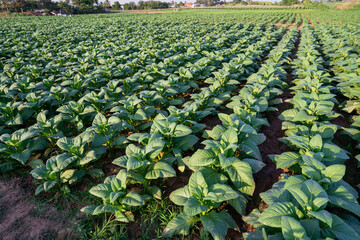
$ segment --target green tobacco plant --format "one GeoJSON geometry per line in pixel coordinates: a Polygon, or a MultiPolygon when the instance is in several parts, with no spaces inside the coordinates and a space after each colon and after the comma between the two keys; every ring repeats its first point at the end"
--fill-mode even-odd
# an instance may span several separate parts
{"type": "Polygon", "coordinates": [[[94,177],[100,177],[104,175],[103,171],[100,169],[92,168],[88,168],[88,165],[92,162],[96,161],[106,150],[105,146],[90,148],[91,142],[93,138],[92,134],[88,132],[85,132],[73,138],[63,137],[57,141],[57,146],[66,153],[54,156],[47,160],[45,164],[41,164],[34,169],[31,173],[34,178],[41,180],[41,184],[36,191],[37,194],[43,191],[47,191],[56,186],[63,189],[64,193],[68,193],[70,191],[67,184],[72,184],[82,178],[87,174],[94,177]]]}
{"type": "Polygon", "coordinates": [[[274,158],[278,168],[287,168],[297,163],[303,153],[304,154],[314,157],[320,157],[322,162],[326,165],[329,165],[337,163],[343,163],[349,158],[346,151],[335,144],[331,143],[330,141],[324,142],[322,137],[318,134],[312,137],[302,136],[292,136],[286,137],[279,139],[295,149],[299,150],[299,153],[291,152],[286,152],[275,156],[274,158]]]}
{"type": "Polygon", "coordinates": [[[0,154],[1,158],[0,163],[0,172],[9,171],[14,169],[18,165],[26,165],[31,156],[33,152],[45,149],[47,147],[48,143],[46,139],[39,137],[37,137],[40,131],[38,130],[29,130],[21,129],[16,131],[11,134],[6,133],[0,136],[0,154]]]}
{"type": "Polygon", "coordinates": [[[71,184],[75,182],[84,176],[86,172],[83,170],[72,169],[68,169],[70,165],[76,161],[76,156],[66,153],[57,155],[47,160],[45,166],[43,163],[38,166],[33,170],[30,173],[34,178],[40,180],[40,184],[35,191],[35,196],[44,191],[47,192],[52,189],[60,190],[64,193],[68,193],[70,191],[67,184],[71,184]]]}
{"type": "MultiPolygon", "coordinates": [[[[162,114],[158,114],[155,118],[151,127],[150,132],[151,135],[156,134],[159,138],[161,137],[165,142],[164,153],[173,153],[177,159],[182,158],[182,152],[188,150],[194,146],[198,142],[198,137],[192,134],[193,132],[189,127],[178,123],[179,118],[175,117],[171,115],[167,117],[162,114]]],[[[151,137],[155,138],[156,135],[151,137]]]]}
{"type": "Polygon", "coordinates": [[[58,140],[57,142],[57,146],[65,152],[70,154],[76,157],[77,159],[77,165],[83,167],[89,163],[96,160],[106,151],[106,147],[102,146],[100,146],[90,147],[93,140],[93,136],[90,132],[85,132],[73,138],[69,138],[65,137],[58,140]]]}
{"type": "Polygon", "coordinates": [[[197,110],[190,108],[192,107],[187,107],[183,109],[179,109],[174,106],[171,106],[168,108],[169,114],[177,118],[177,122],[184,125],[189,127],[192,131],[193,133],[197,133],[203,131],[203,130],[206,126],[203,124],[197,123],[207,116],[211,114],[211,112],[209,111],[195,111],[197,110]]]}
{"type": "Polygon", "coordinates": [[[104,98],[105,93],[95,93],[97,92],[92,91],[83,96],[78,102],[78,103],[82,104],[82,102],[85,106],[83,113],[90,113],[94,115],[110,109],[114,104],[113,102],[108,99],[104,98]]]}
{"type": "Polygon", "coordinates": [[[39,132],[38,135],[46,139],[47,139],[51,146],[55,146],[57,140],[60,138],[64,137],[64,135],[62,131],[61,132],[62,124],[62,120],[63,120],[61,115],[57,115],[53,118],[47,119],[46,115],[49,111],[41,111],[37,116],[37,123],[30,127],[29,130],[39,132]]]}
{"type": "Polygon", "coordinates": [[[60,115],[62,119],[67,121],[75,125],[77,129],[78,130],[82,130],[85,126],[85,122],[86,124],[85,118],[89,118],[88,114],[86,117],[84,110],[85,110],[85,105],[82,103],[71,101],[70,100],[67,104],[57,108],[57,112],[60,112],[60,115]]]}
{"type": "Polygon", "coordinates": [[[185,235],[189,234],[190,228],[198,222],[201,222],[203,226],[212,236],[216,240],[225,238],[228,228],[238,228],[232,217],[225,211],[227,210],[216,211],[224,201],[230,201],[238,198],[239,194],[229,186],[223,182],[213,184],[213,178],[217,177],[216,174],[211,175],[200,171],[192,174],[187,185],[171,193],[170,198],[176,205],[184,206],[182,213],[169,222],[164,231],[164,235],[167,237],[171,237],[176,234],[180,234],[185,235]]]}
{"type": "MultiPolygon", "coordinates": [[[[146,121],[152,117],[156,111],[155,107],[150,105],[150,106],[145,105],[144,101],[136,96],[130,96],[123,100],[119,100],[120,106],[116,106],[111,109],[111,112],[114,113],[113,115],[125,120],[131,125],[135,127],[135,126],[139,128],[142,126],[137,125],[140,124],[144,121],[146,121]]],[[[149,124],[142,124],[145,128],[149,126],[149,124]]]]}
{"type": "Polygon", "coordinates": [[[24,121],[31,117],[33,113],[32,109],[25,106],[20,102],[10,103],[11,102],[5,103],[0,102],[0,123],[3,125],[15,127],[16,126],[22,125],[24,121]]]}
{"type": "Polygon", "coordinates": [[[253,179],[252,173],[260,170],[264,165],[263,163],[257,160],[249,158],[241,158],[241,160],[236,157],[238,149],[241,149],[237,133],[234,128],[230,128],[223,132],[222,130],[222,135],[214,140],[206,140],[202,143],[207,147],[198,150],[189,158],[182,159],[186,165],[195,171],[204,168],[214,169],[228,178],[231,185],[244,194],[252,195],[255,188],[255,183],[253,179]]]}
{"type": "Polygon", "coordinates": [[[328,121],[340,116],[340,115],[332,111],[334,104],[333,102],[324,100],[325,101],[316,101],[297,99],[294,98],[293,104],[295,108],[284,111],[279,117],[281,120],[293,122],[299,122],[309,126],[321,121],[328,121]]]}
{"type": "Polygon", "coordinates": [[[273,186],[273,188],[261,194],[261,198],[270,206],[262,212],[256,209],[248,216],[243,219],[248,223],[251,224],[261,231],[246,234],[246,239],[260,239],[272,236],[288,239],[316,239],[320,238],[355,239],[359,237],[358,230],[360,222],[347,222],[350,216],[344,215],[339,216],[331,213],[325,209],[328,206],[336,206],[351,211],[359,216],[360,212],[360,208],[357,202],[357,191],[341,180],[345,173],[345,169],[344,165],[334,165],[327,167],[314,158],[304,155],[303,160],[302,171],[304,175],[292,176],[287,176],[273,186]]]}
{"type": "Polygon", "coordinates": [[[87,132],[93,132],[94,134],[92,142],[92,147],[100,147],[104,144],[107,148],[118,147],[122,147],[127,141],[125,136],[120,136],[120,133],[124,131],[130,129],[134,128],[126,122],[115,116],[111,116],[110,118],[106,118],[102,113],[98,113],[94,118],[92,126],[86,129],[87,132]]]}
{"type": "Polygon", "coordinates": [[[176,173],[172,165],[176,159],[168,155],[164,155],[164,152],[163,152],[166,142],[155,136],[150,138],[147,143],[144,147],[136,146],[132,144],[128,145],[126,149],[126,155],[118,158],[113,161],[113,164],[120,166],[126,169],[128,176],[132,179],[137,183],[141,183],[144,187],[144,191],[147,192],[153,196],[159,198],[158,194],[160,190],[156,185],[151,186],[151,180],[161,178],[176,177],[176,173]]]}
{"type": "Polygon", "coordinates": [[[131,191],[127,190],[127,174],[126,170],[120,170],[118,174],[114,176],[107,177],[103,183],[93,187],[89,190],[91,194],[102,199],[103,203],[102,205],[90,205],[85,207],[81,209],[82,212],[93,215],[97,215],[107,213],[112,213],[114,216],[114,220],[122,222],[127,222],[134,221],[134,216],[132,212],[131,213],[131,208],[140,206],[145,204],[146,196],[141,195],[135,191],[131,191]]]}

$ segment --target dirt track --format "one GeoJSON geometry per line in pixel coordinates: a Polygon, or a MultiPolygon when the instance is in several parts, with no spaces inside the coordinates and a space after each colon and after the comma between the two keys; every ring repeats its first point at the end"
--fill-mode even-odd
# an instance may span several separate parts
{"type": "Polygon", "coordinates": [[[39,239],[63,239],[68,231],[68,229],[64,223],[60,219],[54,207],[46,204],[41,206],[41,210],[36,204],[31,201],[31,196],[27,196],[17,184],[15,181],[0,181],[0,239],[5,240],[12,240],[16,239],[20,240],[39,239]]]}

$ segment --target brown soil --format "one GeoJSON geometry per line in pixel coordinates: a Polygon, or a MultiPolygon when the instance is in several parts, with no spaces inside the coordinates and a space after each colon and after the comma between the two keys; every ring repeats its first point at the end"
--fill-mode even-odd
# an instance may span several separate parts
{"type": "Polygon", "coordinates": [[[297,29],[300,31],[302,29],[304,21],[303,20],[303,16],[301,16],[301,21],[299,25],[298,27],[297,25],[297,29]]]}
{"type": "Polygon", "coordinates": [[[69,225],[65,223],[64,218],[60,217],[52,205],[41,206],[41,209],[32,202],[31,203],[32,196],[29,196],[21,190],[18,184],[20,180],[15,178],[10,181],[0,181],[0,239],[7,240],[17,239],[21,240],[34,239],[62,239],[69,235],[70,231],[68,227],[69,225]]]}
{"type": "Polygon", "coordinates": [[[210,115],[208,116],[203,119],[202,119],[201,123],[202,123],[206,125],[206,130],[210,130],[216,126],[217,125],[221,125],[222,123],[220,119],[219,119],[217,115],[210,115]]]}
{"type": "Polygon", "coordinates": [[[288,27],[287,29],[291,29],[293,27],[297,17],[298,17],[298,14],[296,14],[296,15],[291,23],[288,27]]]}
{"type": "Polygon", "coordinates": [[[310,17],[309,19],[308,15],[305,14],[305,15],[308,20],[310,25],[313,26],[313,22],[311,22],[310,17]]]}
{"type": "Polygon", "coordinates": [[[286,27],[286,24],[283,24],[279,22],[275,23],[276,26],[286,27]]]}

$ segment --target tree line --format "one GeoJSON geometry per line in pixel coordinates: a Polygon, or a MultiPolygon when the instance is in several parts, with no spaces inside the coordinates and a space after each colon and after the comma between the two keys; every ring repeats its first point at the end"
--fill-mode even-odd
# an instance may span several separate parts
{"type": "MultiPolygon", "coordinates": [[[[136,10],[153,9],[159,9],[168,8],[170,7],[170,3],[158,1],[139,1],[137,4],[134,2],[125,3],[124,6],[124,10],[136,10]]],[[[118,2],[115,2],[113,9],[116,9],[115,4],[117,5],[118,2]]],[[[118,5],[120,5],[119,3],[118,5]]]]}
{"type": "MultiPolygon", "coordinates": [[[[97,0],[62,0],[58,1],[46,0],[0,0],[1,7],[2,11],[13,12],[21,12],[34,11],[40,9],[44,10],[45,13],[49,13],[53,11],[71,14],[92,13],[100,13],[105,11],[104,2],[100,2],[97,0]]],[[[108,0],[105,1],[109,2],[108,0]]]]}
{"type": "MultiPolygon", "coordinates": [[[[62,0],[58,1],[46,0],[0,0],[1,8],[2,11],[13,12],[21,12],[34,11],[38,9],[42,9],[45,13],[49,13],[53,11],[71,14],[94,13],[99,13],[104,12],[108,9],[120,10],[122,8],[118,0],[112,6],[109,1],[110,0],[105,0],[104,2],[97,0],[62,0]]],[[[135,2],[124,3],[124,10],[132,10],[153,9],[170,8],[170,3],[158,1],[139,1],[137,5],[135,2]]]]}

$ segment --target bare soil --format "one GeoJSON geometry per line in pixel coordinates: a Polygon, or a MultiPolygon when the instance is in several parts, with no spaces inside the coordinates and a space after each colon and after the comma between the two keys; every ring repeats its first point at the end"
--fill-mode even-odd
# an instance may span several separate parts
{"type": "Polygon", "coordinates": [[[310,25],[313,26],[314,25],[312,21],[310,19],[307,14],[304,14],[308,20],[310,25]]]}
{"type": "Polygon", "coordinates": [[[293,27],[297,17],[298,17],[298,14],[296,14],[296,15],[291,23],[288,27],[287,29],[291,29],[293,27]]]}
{"type": "Polygon", "coordinates": [[[16,239],[20,240],[37,239],[63,239],[70,233],[69,225],[60,218],[53,205],[47,204],[40,209],[36,204],[31,201],[32,197],[25,193],[19,185],[20,180],[15,178],[10,181],[0,181],[0,239],[5,240],[11,240],[16,239]]]}
{"type": "Polygon", "coordinates": [[[297,25],[297,29],[300,31],[302,29],[304,21],[303,20],[303,14],[301,17],[301,21],[299,25],[298,27],[297,25]]]}

